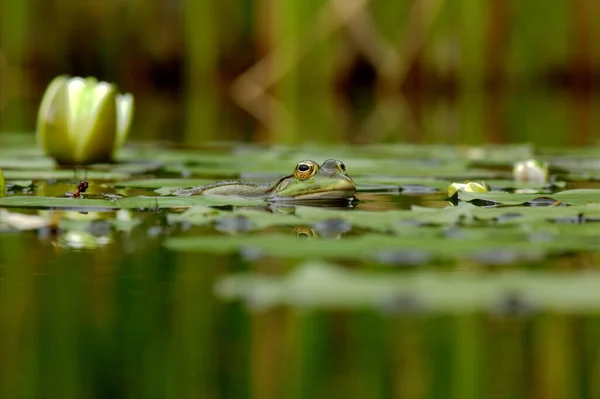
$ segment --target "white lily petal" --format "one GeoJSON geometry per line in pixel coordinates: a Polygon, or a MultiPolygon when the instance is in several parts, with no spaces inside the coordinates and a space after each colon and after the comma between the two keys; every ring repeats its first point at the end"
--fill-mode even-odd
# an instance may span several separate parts
{"type": "Polygon", "coordinates": [[[544,183],[548,181],[548,163],[539,161],[530,159],[530,160],[515,163],[513,169],[513,177],[516,181],[527,182],[531,182],[544,183]]]}
{"type": "Polygon", "coordinates": [[[53,109],[54,106],[54,102],[60,89],[68,82],[69,77],[66,75],[62,75],[53,79],[46,90],[43,97],[38,111],[36,139],[41,147],[47,152],[47,142],[48,138],[44,127],[48,120],[54,119],[54,114],[57,110],[53,109]]]}
{"type": "Polygon", "coordinates": [[[450,184],[450,186],[448,188],[448,197],[452,197],[456,192],[460,191],[464,191],[466,184],[462,183],[456,183],[457,182],[450,184]]]}
{"type": "Polygon", "coordinates": [[[489,191],[489,187],[488,185],[484,183],[469,182],[465,185],[464,192],[481,193],[487,192],[489,191]]]}
{"type": "Polygon", "coordinates": [[[115,102],[116,90],[115,86],[106,82],[101,82],[95,83],[91,80],[86,81],[86,87],[81,96],[78,105],[82,108],[78,117],[77,127],[78,125],[77,142],[74,151],[74,159],[80,163],[89,163],[105,161],[109,161],[113,154],[114,142],[116,135],[116,104],[115,102]]]}
{"type": "Polygon", "coordinates": [[[448,188],[448,197],[452,197],[455,193],[460,191],[476,193],[482,193],[490,191],[489,186],[485,182],[477,183],[475,182],[459,183],[454,182],[448,188]]]}
{"type": "Polygon", "coordinates": [[[82,100],[90,89],[83,78],[75,77],[69,80],[67,85],[68,103],[67,112],[69,113],[68,122],[68,137],[73,146],[73,150],[77,153],[78,136],[82,129],[86,118],[84,114],[86,107],[82,100]]]}
{"type": "Polygon", "coordinates": [[[117,150],[122,147],[125,142],[129,132],[134,112],[134,97],[130,92],[125,94],[116,96],[117,112],[117,136],[114,145],[114,153],[116,154],[117,150]]]}

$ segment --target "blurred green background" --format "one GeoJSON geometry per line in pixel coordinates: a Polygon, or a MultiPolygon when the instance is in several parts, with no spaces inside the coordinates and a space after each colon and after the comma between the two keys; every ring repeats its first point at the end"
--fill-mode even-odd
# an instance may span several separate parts
{"type": "Polygon", "coordinates": [[[393,141],[463,143],[530,141],[536,144],[581,145],[597,141],[600,134],[600,30],[593,24],[600,16],[600,2],[594,0],[500,1],[444,0],[124,0],[120,1],[74,0],[4,0],[0,12],[0,131],[34,131],[36,109],[47,83],[57,74],[90,75],[113,82],[136,96],[137,109],[132,136],[137,139],[168,139],[192,144],[208,140],[234,140],[290,143],[302,141],[325,142],[366,142],[393,141]]]}

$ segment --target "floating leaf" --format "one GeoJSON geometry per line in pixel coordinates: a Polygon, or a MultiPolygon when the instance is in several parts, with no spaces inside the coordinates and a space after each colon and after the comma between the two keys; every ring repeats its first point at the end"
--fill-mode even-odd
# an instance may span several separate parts
{"type": "Polygon", "coordinates": [[[72,198],[52,197],[26,196],[11,196],[9,197],[0,198],[0,206],[5,207],[28,208],[44,209],[53,208],[83,209],[90,210],[105,210],[116,209],[114,202],[106,200],[98,199],[72,198]]]}
{"type": "Polygon", "coordinates": [[[214,180],[206,179],[189,179],[167,178],[148,178],[150,179],[133,180],[116,182],[110,185],[115,187],[136,188],[149,188],[147,189],[166,187],[186,187],[197,186],[210,183],[214,180]]]}
{"type": "Polygon", "coordinates": [[[14,189],[15,188],[27,188],[33,185],[33,181],[31,180],[12,180],[8,182],[7,181],[7,186],[14,189]]]}
{"type": "MultiPolygon", "coordinates": [[[[471,202],[475,200],[481,200],[494,203],[508,205],[522,205],[542,196],[539,194],[515,194],[504,192],[475,193],[465,192],[459,192],[458,197],[461,201],[466,201],[471,202]]],[[[558,201],[560,201],[565,204],[574,205],[584,205],[592,203],[600,203],[600,189],[573,189],[547,195],[543,195],[558,201]]]]}
{"type": "Polygon", "coordinates": [[[236,253],[251,249],[254,255],[304,259],[309,258],[364,260],[375,260],[377,251],[386,250],[423,250],[431,254],[433,258],[455,260],[471,256],[474,252],[493,251],[509,251],[517,256],[525,256],[534,249],[541,256],[562,253],[566,251],[590,251],[599,249],[600,240],[595,237],[584,239],[578,236],[532,243],[528,241],[525,233],[516,234],[512,231],[507,232],[502,236],[497,232],[490,231],[487,235],[476,232],[463,239],[455,239],[450,242],[443,234],[431,234],[425,239],[416,235],[396,236],[372,234],[338,240],[311,240],[300,243],[295,236],[290,235],[272,234],[229,237],[225,239],[221,236],[177,237],[167,239],[164,244],[168,249],[187,252],[214,253],[236,253]]]}
{"type": "Polygon", "coordinates": [[[503,190],[530,189],[543,190],[554,190],[566,187],[566,181],[557,181],[550,183],[526,182],[520,182],[512,180],[506,179],[492,179],[490,180],[486,180],[486,182],[494,191],[503,190]]]}
{"type": "Polygon", "coordinates": [[[488,275],[471,272],[454,273],[424,272],[405,274],[344,269],[333,265],[321,263],[305,263],[283,276],[267,276],[254,273],[245,273],[230,275],[223,278],[216,285],[217,295],[227,300],[241,299],[254,309],[262,309],[285,305],[302,308],[354,309],[359,308],[374,308],[383,311],[396,311],[449,312],[456,313],[480,311],[494,312],[504,308],[507,302],[512,302],[516,300],[534,310],[585,312],[600,310],[600,274],[594,272],[582,274],[576,273],[510,271],[488,275]]]}
{"type": "Polygon", "coordinates": [[[260,205],[265,203],[261,200],[252,200],[231,196],[203,196],[181,197],[149,197],[145,196],[127,197],[115,200],[94,199],[86,198],[45,197],[35,196],[12,196],[0,199],[0,206],[9,207],[46,209],[47,208],[70,208],[84,210],[94,210],[100,208],[107,210],[116,209],[140,209],[145,210],[169,208],[191,207],[197,205],[260,205]]]}
{"type": "Polygon", "coordinates": [[[0,167],[8,169],[32,170],[54,169],[55,163],[51,158],[45,157],[29,157],[22,154],[15,154],[15,156],[10,158],[6,157],[0,158],[0,167]]]}
{"type": "Polygon", "coordinates": [[[9,170],[5,171],[5,176],[7,180],[32,180],[36,181],[41,180],[58,180],[79,179],[84,178],[90,180],[122,180],[127,179],[130,175],[126,173],[106,171],[101,171],[77,169],[39,169],[34,169],[30,170],[9,170]]]}

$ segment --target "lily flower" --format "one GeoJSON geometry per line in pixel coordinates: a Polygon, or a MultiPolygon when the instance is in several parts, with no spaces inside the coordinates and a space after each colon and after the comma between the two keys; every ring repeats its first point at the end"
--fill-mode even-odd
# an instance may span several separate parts
{"type": "Polygon", "coordinates": [[[469,192],[476,193],[484,193],[490,191],[489,185],[484,182],[479,183],[473,182],[468,182],[466,183],[453,183],[449,186],[448,191],[448,197],[452,197],[456,193],[459,191],[469,192]]]}
{"type": "Polygon", "coordinates": [[[118,150],[125,142],[132,121],[134,100],[132,94],[118,94],[115,85],[99,81],[92,77],[85,78],[61,75],[55,78],[49,85],[42,99],[38,114],[37,127],[37,140],[47,155],[52,157],[61,165],[80,165],[111,161],[118,150]]]}
{"type": "Polygon", "coordinates": [[[548,166],[547,162],[531,159],[524,161],[515,163],[513,169],[513,177],[515,181],[522,182],[531,182],[544,183],[548,181],[548,166]]]}

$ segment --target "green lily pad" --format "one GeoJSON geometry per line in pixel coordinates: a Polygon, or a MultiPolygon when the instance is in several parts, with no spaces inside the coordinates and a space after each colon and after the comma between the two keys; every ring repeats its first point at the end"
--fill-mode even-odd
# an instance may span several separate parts
{"type": "Polygon", "coordinates": [[[578,312],[600,311],[600,273],[574,274],[570,273],[510,271],[488,275],[471,272],[456,273],[424,272],[409,274],[403,274],[346,269],[329,264],[312,262],[301,265],[284,276],[268,276],[251,273],[243,273],[226,276],[218,282],[216,289],[217,295],[228,300],[243,300],[256,310],[285,305],[302,308],[354,309],[359,308],[374,308],[386,312],[446,312],[457,313],[478,311],[491,312],[501,312],[515,303],[521,304],[523,309],[578,312]]]}
{"type": "MultiPolygon", "coordinates": [[[[403,229],[399,222],[406,220],[411,220],[419,216],[409,211],[392,211],[380,212],[337,210],[316,207],[296,206],[289,212],[268,213],[261,209],[255,209],[241,208],[213,215],[209,220],[205,215],[196,213],[193,208],[181,214],[169,216],[172,222],[184,222],[196,225],[207,225],[224,216],[229,217],[244,217],[257,229],[275,226],[287,226],[310,225],[321,221],[334,219],[343,220],[358,228],[371,229],[375,231],[390,232],[403,229]]],[[[458,214],[434,215],[427,214],[422,218],[430,222],[435,221],[441,224],[448,224],[453,223],[458,219],[458,214]]]]}
{"type": "Polygon", "coordinates": [[[193,225],[202,226],[209,225],[224,219],[239,218],[243,218],[248,224],[248,229],[255,230],[260,230],[268,227],[279,226],[297,226],[298,224],[309,223],[297,215],[286,213],[268,213],[263,210],[248,208],[241,208],[230,211],[222,211],[212,208],[202,207],[193,207],[180,214],[172,214],[167,217],[170,223],[188,223],[193,225]]]}
{"type": "Polygon", "coordinates": [[[123,174],[128,176],[135,175],[141,175],[155,172],[163,165],[155,162],[150,161],[148,162],[121,163],[109,164],[96,164],[90,165],[86,168],[92,171],[118,173],[123,174]]]}
{"type": "Polygon", "coordinates": [[[0,206],[4,207],[27,208],[45,209],[50,208],[69,208],[81,210],[94,210],[101,208],[105,210],[124,209],[137,209],[144,210],[173,208],[190,207],[198,205],[259,205],[265,202],[261,200],[250,200],[242,198],[230,196],[203,196],[181,197],[151,197],[145,196],[127,197],[112,201],[111,200],[80,198],[46,197],[35,196],[12,196],[10,197],[0,198],[0,206]]]}
{"type": "Polygon", "coordinates": [[[114,202],[106,200],[98,199],[73,198],[51,197],[28,196],[12,196],[8,197],[0,198],[0,206],[3,207],[30,208],[45,209],[50,208],[66,208],[96,210],[100,209],[105,210],[116,209],[114,202]]]}
{"type": "Polygon", "coordinates": [[[7,182],[7,186],[11,187],[12,188],[25,188],[29,187],[33,185],[33,181],[31,180],[12,180],[7,182]]]}
{"type": "MultiPolygon", "coordinates": [[[[600,218],[600,206],[594,205],[559,207],[507,207],[485,208],[478,207],[467,203],[462,203],[457,207],[457,211],[463,215],[461,222],[465,224],[480,224],[483,222],[489,222],[493,224],[516,224],[521,225],[535,223],[550,223],[560,219],[569,219],[576,220],[581,214],[585,218],[600,218]],[[468,208],[463,205],[470,205],[468,208]]],[[[423,212],[435,213],[436,211],[429,208],[419,208],[423,212]]],[[[451,212],[445,208],[438,212],[451,212]]]]}
{"type": "Polygon", "coordinates": [[[165,187],[186,187],[197,186],[210,183],[214,181],[210,179],[192,179],[170,178],[151,178],[149,179],[142,179],[126,181],[121,181],[109,185],[114,187],[135,188],[145,188],[149,189],[165,187]]]}
{"type": "Polygon", "coordinates": [[[396,176],[374,175],[368,176],[360,176],[353,179],[357,185],[387,185],[399,187],[414,185],[419,185],[426,186],[437,189],[446,189],[450,183],[448,180],[443,180],[435,178],[425,177],[408,177],[396,176]]]}
{"type": "MultiPolygon", "coordinates": [[[[481,226],[516,225],[520,226],[533,223],[553,224],[557,221],[572,221],[577,222],[579,217],[590,220],[600,219],[600,206],[544,207],[496,208],[482,208],[462,201],[458,206],[450,206],[443,208],[432,208],[413,206],[411,210],[399,211],[394,210],[377,212],[353,210],[333,210],[325,208],[301,206],[292,207],[286,212],[267,213],[263,208],[238,208],[231,211],[197,212],[195,208],[191,208],[182,213],[169,215],[169,222],[174,223],[183,222],[194,225],[203,226],[210,225],[224,218],[244,218],[252,230],[260,230],[268,227],[281,226],[293,227],[302,225],[311,226],[324,221],[343,220],[356,229],[422,237],[432,233],[424,229],[428,226],[446,227],[459,224],[463,226],[481,226]]],[[[498,234],[496,229],[490,229],[491,234],[498,234]]],[[[433,234],[441,235],[442,231],[438,229],[433,234]]],[[[478,229],[475,234],[486,234],[478,229]]]]}
{"type": "Polygon", "coordinates": [[[28,170],[53,169],[57,165],[51,158],[43,157],[28,157],[21,154],[20,156],[16,156],[13,158],[0,157],[0,167],[8,169],[13,169],[28,170]]]}
{"type": "MultiPolygon", "coordinates": [[[[515,194],[503,192],[471,193],[467,192],[458,192],[458,199],[462,201],[466,201],[470,202],[476,200],[482,200],[499,204],[510,205],[519,205],[533,200],[542,196],[539,194],[515,194]]],[[[543,196],[551,198],[569,205],[584,205],[592,203],[600,203],[600,189],[573,189],[543,196]]]]}
{"type": "Polygon", "coordinates": [[[428,239],[412,235],[396,236],[377,234],[347,237],[341,240],[310,240],[301,242],[291,235],[272,234],[241,236],[233,236],[225,239],[221,236],[175,237],[167,239],[164,244],[169,249],[177,251],[224,254],[242,252],[253,256],[265,256],[306,259],[367,260],[377,260],[380,254],[401,251],[423,251],[434,259],[443,260],[455,260],[472,257],[476,254],[489,253],[491,257],[501,256],[506,252],[516,259],[538,259],[553,254],[558,254],[568,251],[596,251],[600,248],[597,237],[574,237],[543,241],[529,242],[525,233],[517,234],[511,232],[501,237],[499,233],[490,231],[489,235],[473,234],[463,239],[459,237],[450,241],[445,235],[429,235],[428,239]]]}
{"type": "Polygon", "coordinates": [[[489,179],[484,182],[493,188],[498,188],[506,190],[526,189],[549,190],[553,190],[560,189],[566,187],[566,181],[558,181],[550,183],[528,182],[520,182],[512,180],[504,179],[489,179]]]}
{"type": "Polygon", "coordinates": [[[72,179],[103,180],[122,180],[127,179],[130,175],[125,173],[106,171],[80,170],[67,169],[43,170],[34,169],[30,170],[9,170],[5,171],[5,177],[9,180],[65,180],[72,179]]]}
{"type": "Polygon", "coordinates": [[[566,147],[562,146],[558,147],[543,147],[538,149],[537,152],[542,155],[547,157],[551,156],[555,156],[575,158],[583,159],[584,158],[597,158],[600,153],[600,145],[587,145],[589,146],[566,147]]]}

